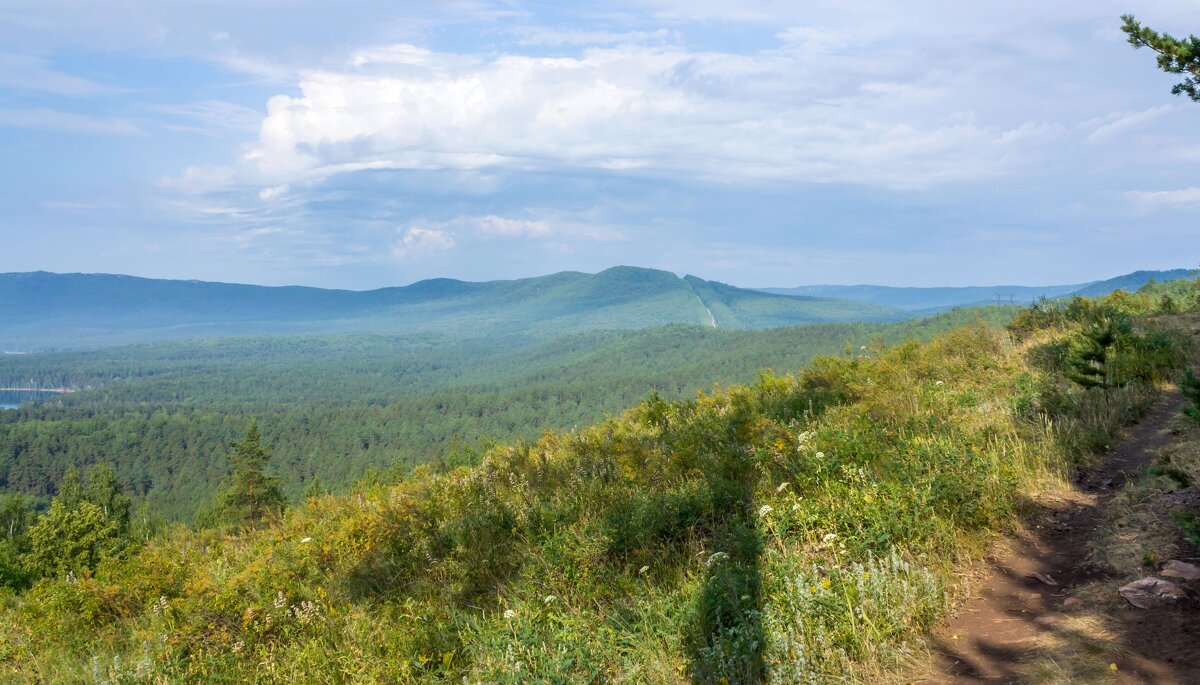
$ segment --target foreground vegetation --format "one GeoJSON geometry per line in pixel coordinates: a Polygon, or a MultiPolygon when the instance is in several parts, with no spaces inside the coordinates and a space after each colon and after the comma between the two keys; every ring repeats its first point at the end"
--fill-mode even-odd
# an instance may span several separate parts
{"type": "Polygon", "coordinates": [[[1162,310],[1163,291],[1030,309],[1015,320],[1011,332],[979,324],[940,336],[930,343],[868,348],[820,359],[798,376],[761,375],[756,383],[676,401],[655,397],[592,427],[491,448],[472,463],[421,467],[397,482],[363,481],[347,495],[316,495],[269,523],[193,531],[179,526],[144,544],[42,579],[3,600],[0,678],[20,682],[606,682],[794,682],[866,681],[921,652],[924,632],[949,601],[951,568],[1012,522],[1033,488],[1061,477],[1115,440],[1122,426],[1153,402],[1155,383],[1174,376],[1187,346],[1183,337],[1127,316],[1142,306],[1162,310]],[[1067,378],[1099,328],[1120,322],[1101,363],[1107,384],[1089,388],[1067,378]]]}
{"type": "Polygon", "coordinates": [[[313,489],[345,490],[372,470],[398,473],[490,440],[536,439],[542,430],[586,426],[629,407],[654,392],[667,399],[680,399],[717,384],[749,383],[760,368],[795,369],[817,356],[880,341],[894,343],[930,337],[980,319],[1003,324],[1017,308],[983,308],[895,324],[838,324],[756,331],[734,331],[695,326],[670,326],[635,332],[591,332],[546,341],[527,337],[468,339],[431,336],[268,337],[155,344],[95,351],[0,358],[0,385],[33,382],[44,387],[77,387],[82,392],[0,413],[0,489],[35,497],[43,508],[69,468],[108,462],[137,499],[147,501],[152,513],[188,522],[210,501],[225,471],[224,447],[241,436],[252,421],[258,421],[275,455],[283,490],[294,502],[313,489]]]}

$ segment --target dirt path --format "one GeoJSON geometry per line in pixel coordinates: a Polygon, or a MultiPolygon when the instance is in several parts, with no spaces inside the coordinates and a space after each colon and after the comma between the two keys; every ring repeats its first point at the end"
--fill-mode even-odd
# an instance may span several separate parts
{"type": "Polygon", "coordinates": [[[1047,507],[1040,525],[1016,542],[1006,555],[993,563],[972,597],[935,633],[936,671],[920,683],[1114,682],[1119,683],[1200,684],[1200,613],[1185,599],[1182,606],[1147,610],[1133,609],[1116,600],[1116,587],[1135,578],[1114,577],[1088,564],[1088,542],[1103,518],[1103,513],[1129,477],[1154,460],[1156,452],[1172,440],[1165,429],[1183,402],[1178,394],[1169,394],[1138,424],[1132,427],[1127,438],[1080,479],[1077,489],[1047,507]],[[1069,607],[1063,603],[1088,585],[1112,590],[1103,601],[1076,598],[1069,607]],[[1104,641],[1082,629],[1080,608],[1091,609],[1091,627],[1107,636],[1104,641]],[[1083,660],[1096,670],[1085,676],[1071,666],[1083,660]],[[1032,577],[1033,572],[1048,575],[1058,586],[1049,585],[1032,577]]]}

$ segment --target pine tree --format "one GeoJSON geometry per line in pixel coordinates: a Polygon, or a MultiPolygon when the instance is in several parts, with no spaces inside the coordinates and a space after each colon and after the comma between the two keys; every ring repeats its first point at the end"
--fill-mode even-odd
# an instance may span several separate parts
{"type": "Polygon", "coordinates": [[[1159,68],[1168,73],[1185,75],[1184,79],[1171,89],[1174,95],[1187,94],[1193,101],[1200,102],[1200,38],[1190,34],[1186,39],[1178,39],[1166,33],[1160,34],[1141,25],[1132,14],[1122,15],[1123,24],[1122,31],[1128,35],[1128,41],[1135,49],[1147,47],[1158,54],[1157,61],[1159,68]]]}
{"type": "Polygon", "coordinates": [[[272,454],[262,445],[262,436],[258,425],[254,422],[243,439],[230,445],[231,451],[227,456],[233,471],[218,499],[214,513],[217,522],[237,525],[258,523],[268,516],[280,514],[286,502],[279,487],[279,479],[265,470],[272,454]]]}
{"type": "Polygon", "coordinates": [[[1067,367],[1065,373],[1068,378],[1086,389],[1099,388],[1103,390],[1107,399],[1110,389],[1124,384],[1113,375],[1113,357],[1118,346],[1132,335],[1130,324],[1122,317],[1110,316],[1096,321],[1085,328],[1072,343],[1066,358],[1067,367]]]}

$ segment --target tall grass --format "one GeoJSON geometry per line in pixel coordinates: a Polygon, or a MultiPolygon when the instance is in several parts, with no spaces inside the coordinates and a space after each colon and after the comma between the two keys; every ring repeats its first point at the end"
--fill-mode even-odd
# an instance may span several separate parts
{"type": "Polygon", "coordinates": [[[1089,451],[1111,443],[1120,425],[1150,402],[1152,387],[1134,382],[1105,402],[1066,383],[1047,352],[1070,331],[1048,329],[1016,345],[1005,332],[977,325],[933,340],[820,360],[797,376],[763,375],[754,385],[715,390],[681,403],[654,398],[584,431],[548,433],[538,441],[493,448],[477,466],[418,471],[396,484],[365,483],[348,495],[315,497],[272,526],[227,537],[177,528],[130,559],[104,563],[92,577],[44,579],[20,597],[4,597],[0,678],[17,682],[614,682],[859,682],[921,650],[923,634],[946,606],[953,564],[979,553],[991,537],[1012,525],[1026,491],[1064,474],[1089,451]]]}

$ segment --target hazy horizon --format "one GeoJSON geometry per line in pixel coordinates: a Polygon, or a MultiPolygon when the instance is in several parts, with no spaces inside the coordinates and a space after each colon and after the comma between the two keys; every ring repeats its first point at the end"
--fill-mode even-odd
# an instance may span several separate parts
{"type": "MultiPolygon", "coordinates": [[[[857,282],[837,283],[800,282],[794,283],[735,283],[707,278],[704,274],[688,272],[674,272],[667,269],[661,269],[682,278],[690,274],[703,279],[725,282],[736,287],[750,289],[766,289],[808,287],[872,287],[905,288],[994,288],[1012,287],[1027,288],[1085,285],[1136,272],[1147,271],[1162,271],[1191,268],[1187,266],[1175,266],[1162,269],[1136,269],[1078,281],[1020,283],[1010,282],[919,285],[857,282]]],[[[407,286],[428,280],[444,279],[475,282],[521,280],[567,272],[594,274],[610,269],[624,267],[653,269],[633,264],[617,264],[594,271],[564,270],[494,279],[479,279],[440,277],[436,276],[412,281],[357,288],[353,287],[339,288],[308,283],[292,282],[274,283],[160,276],[152,276],[124,273],[76,271],[70,272],[58,272],[46,270],[39,270],[24,272],[0,272],[0,275],[21,274],[42,272],[61,275],[110,276],[123,276],[156,280],[191,281],[269,287],[302,287],[354,291],[364,291],[407,286]]]]}

